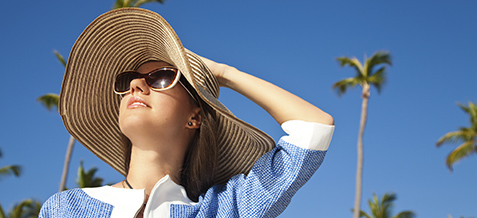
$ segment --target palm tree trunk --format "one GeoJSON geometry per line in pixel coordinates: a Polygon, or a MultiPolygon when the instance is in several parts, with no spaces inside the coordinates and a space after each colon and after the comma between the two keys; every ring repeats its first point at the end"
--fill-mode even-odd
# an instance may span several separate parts
{"type": "Polygon", "coordinates": [[[362,187],[363,165],[363,138],[367,117],[367,112],[368,102],[370,94],[369,88],[370,88],[369,84],[365,83],[367,84],[363,84],[362,101],[362,105],[360,122],[360,126],[357,145],[357,162],[356,183],[355,200],[353,214],[353,218],[359,218],[361,201],[362,193],[362,187]]]}
{"type": "Polygon", "coordinates": [[[67,153],[66,151],[64,166],[59,188],[59,192],[63,191],[65,188],[66,181],[69,167],[71,157],[74,144],[75,140],[73,136],[70,136],[69,142],[67,148],[67,153]]]}

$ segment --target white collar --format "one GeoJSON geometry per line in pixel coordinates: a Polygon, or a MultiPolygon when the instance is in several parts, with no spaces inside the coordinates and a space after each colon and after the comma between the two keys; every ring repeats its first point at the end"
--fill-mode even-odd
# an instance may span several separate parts
{"type": "MultiPolygon", "coordinates": [[[[131,189],[117,188],[110,186],[102,186],[104,187],[92,188],[85,188],[82,190],[90,196],[104,202],[114,206],[111,216],[112,218],[121,217],[135,217],[145,201],[146,195],[145,189],[131,189]]],[[[170,217],[170,204],[181,204],[192,205],[196,203],[189,199],[184,188],[171,180],[169,175],[166,175],[156,183],[152,190],[144,210],[144,218],[149,217],[170,217]]]]}

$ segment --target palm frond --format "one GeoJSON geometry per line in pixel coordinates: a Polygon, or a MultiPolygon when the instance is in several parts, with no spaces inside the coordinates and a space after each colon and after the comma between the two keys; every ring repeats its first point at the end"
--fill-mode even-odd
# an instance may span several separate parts
{"type": "Polygon", "coordinates": [[[78,171],[77,183],[79,188],[93,187],[97,187],[102,186],[103,180],[103,179],[99,177],[95,177],[95,173],[96,173],[98,169],[95,167],[92,168],[87,171],[88,172],[84,171],[83,162],[84,161],[81,161],[79,166],[78,171]]]}
{"type": "Polygon", "coordinates": [[[356,70],[357,76],[357,77],[361,75],[362,76],[364,76],[363,66],[362,65],[356,57],[350,58],[344,56],[342,57],[338,57],[337,59],[340,64],[341,67],[349,66],[354,68],[356,70]]]}
{"type": "Polygon", "coordinates": [[[379,51],[375,53],[368,59],[368,64],[371,65],[387,64],[391,66],[392,66],[392,59],[390,53],[387,51],[379,51]]]}
{"type": "Polygon", "coordinates": [[[77,177],[76,182],[79,188],[84,188],[85,186],[84,182],[85,180],[85,174],[83,166],[83,161],[80,161],[80,165],[79,165],[77,173],[77,177]]]}
{"type": "Polygon", "coordinates": [[[9,212],[9,217],[16,217],[29,218],[38,217],[41,207],[41,203],[35,200],[31,199],[27,199],[15,205],[13,209],[9,212]]]}
{"type": "Polygon", "coordinates": [[[458,106],[467,113],[469,114],[470,118],[471,125],[474,130],[477,131],[477,106],[471,102],[470,103],[469,101],[468,106],[463,105],[459,103],[458,102],[458,106]]]}
{"type": "MultiPolygon", "coordinates": [[[[392,65],[391,57],[389,52],[384,51],[380,51],[375,53],[372,57],[368,58],[365,57],[364,65],[360,63],[356,57],[350,58],[344,56],[342,57],[338,57],[337,59],[341,67],[348,66],[353,67],[357,74],[354,78],[359,82],[356,84],[369,84],[377,88],[378,93],[380,93],[385,82],[386,78],[386,66],[383,66],[375,72],[372,70],[377,66],[383,64],[392,65]]],[[[337,90],[339,95],[343,94],[347,87],[339,86],[339,83],[335,83],[335,86],[332,88],[338,88],[337,90]]],[[[369,96],[369,93],[365,94],[369,96]]]]}
{"type": "Polygon", "coordinates": [[[85,173],[85,186],[88,187],[94,187],[101,186],[103,179],[101,178],[95,177],[95,175],[98,169],[94,167],[90,169],[85,173]]]}
{"type": "MultiPolygon", "coordinates": [[[[382,198],[380,200],[379,198],[374,192],[372,199],[368,199],[368,204],[371,211],[371,216],[366,213],[362,211],[360,211],[360,217],[373,218],[387,218],[391,217],[392,210],[393,206],[393,203],[397,198],[396,194],[392,193],[388,193],[384,194],[382,198]]],[[[404,211],[393,217],[394,218],[413,218],[414,214],[412,211],[404,211]]]]}
{"type": "Polygon", "coordinates": [[[115,1],[112,9],[112,10],[120,8],[122,8],[122,1],[120,0],[116,0],[116,3],[115,1]]]}
{"type": "Polygon", "coordinates": [[[113,9],[123,8],[128,7],[133,7],[133,4],[138,0],[116,0],[115,5],[114,3],[113,9]]]}
{"type": "Polygon", "coordinates": [[[392,193],[386,193],[383,197],[381,203],[382,205],[386,205],[386,206],[390,205],[393,201],[397,199],[397,198],[396,194],[392,193]]]}
{"type": "Polygon", "coordinates": [[[347,78],[342,80],[341,80],[333,84],[332,89],[336,90],[338,95],[339,96],[340,96],[345,93],[348,87],[355,87],[360,82],[355,78],[347,78]]]}
{"type": "Polygon", "coordinates": [[[446,165],[452,173],[453,169],[452,166],[458,161],[474,153],[477,153],[477,109],[476,105],[469,101],[468,106],[458,103],[458,105],[464,112],[468,113],[470,117],[471,127],[462,127],[457,131],[450,132],[446,134],[437,141],[436,146],[438,147],[445,143],[455,144],[456,143],[462,143],[449,154],[446,159],[446,165]]]}
{"type": "Polygon", "coordinates": [[[21,166],[15,165],[7,165],[9,166],[5,166],[1,168],[0,169],[0,178],[3,177],[14,175],[13,176],[19,177],[21,174],[22,169],[21,166]]]}
{"type": "Polygon", "coordinates": [[[1,205],[0,206],[0,218],[6,218],[6,215],[1,205]]]}
{"type": "Polygon", "coordinates": [[[371,212],[371,213],[374,217],[378,217],[379,216],[380,206],[378,198],[376,195],[376,194],[373,193],[373,198],[368,200],[368,204],[370,208],[371,212]]]}
{"type": "Polygon", "coordinates": [[[381,210],[380,212],[382,217],[390,217],[391,212],[393,205],[393,203],[397,198],[396,194],[392,193],[387,193],[382,197],[381,204],[381,210]]]}
{"type": "Polygon", "coordinates": [[[364,66],[366,66],[364,68],[368,76],[369,75],[371,74],[375,66],[382,64],[386,64],[390,66],[392,66],[392,62],[390,53],[386,51],[379,51],[375,53],[370,57],[371,58],[366,59],[364,66]]]}
{"type": "Polygon", "coordinates": [[[37,100],[42,104],[50,111],[54,108],[57,110],[58,110],[58,105],[59,97],[57,94],[51,93],[49,93],[39,97],[37,100]]]}
{"type": "Polygon", "coordinates": [[[155,2],[162,4],[164,4],[164,1],[166,0],[138,0],[134,5],[134,7],[139,7],[144,4],[146,3],[155,2]]]}
{"type": "Polygon", "coordinates": [[[112,9],[116,9],[125,7],[129,7],[127,5],[127,0],[116,0],[116,1],[112,9]]]}
{"type": "Polygon", "coordinates": [[[57,58],[61,63],[65,68],[66,66],[66,62],[64,58],[58,51],[54,50],[54,53],[57,58]]]}
{"type": "Polygon", "coordinates": [[[116,0],[115,5],[114,3],[113,9],[115,9],[127,7],[139,7],[147,3],[156,2],[162,4],[164,4],[165,0],[116,0]]]}
{"type": "Polygon", "coordinates": [[[458,143],[464,141],[472,140],[475,137],[476,133],[474,133],[471,129],[467,128],[460,128],[460,130],[447,133],[443,136],[437,141],[436,146],[439,147],[443,144],[446,143],[455,144],[453,143],[458,143]]]}
{"type": "Polygon", "coordinates": [[[380,93],[385,81],[386,66],[383,66],[380,68],[375,72],[374,73],[374,68],[380,65],[386,64],[392,66],[391,57],[389,53],[390,52],[379,51],[372,55],[370,58],[366,59],[364,66],[364,73],[367,77],[367,82],[372,85],[376,87],[378,94],[380,93]]]}
{"type": "Polygon", "coordinates": [[[384,66],[379,69],[373,74],[368,78],[368,83],[372,85],[377,89],[378,93],[382,92],[381,91],[381,89],[385,82],[386,74],[386,69],[384,66]]]}
{"type": "Polygon", "coordinates": [[[102,178],[97,177],[93,179],[90,185],[90,187],[98,187],[102,186],[102,185],[104,181],[102,178]]]}
{"type": "Polygon", "coordinates": [[[462,144],[453,150],[448,156],[446,160],[446,164],[451,172],[453,170],[452,166],[458,161],[474,153],[477,153],[477,141],[466,141],[466,142],[462,144]]]}
{"type": "Polygon", "coordinates": [[[359,216],[360,218],[363,217],[368,218],[372,218],[370,215],[365,212],[361,210],[359,214],[359,216]]]}
{"type": "Polygon", "coordinates": [[[412,211],[404,211],[402,212],[401,212],[395,216],[391,217],[394,218],[413,218],[415,217],[415,213],[412,211]]]}
{"type": "Polygon", "coordinates": [[[469,106],[466,106],[460,103],[457,103],[458,106],[463,110],[465,111],[463,112],[470,113],[471,111],[471,105],[474,106],[472,102],[469,102],[469,106]]]}
{"type": "Polygon", "coordinates": [[[31,206],[28,211],[26,217],[29,218],[38,218],[41,210],[42,205],[39,201],[35,201],[31,206]]]}
{"type": "Polygon", "coordinates": [[[40,202],[35,200],[29,199],[25,205],[22,213],[22,217],[25,218],[35,218],[39,217],[39,215],[41,208],[41,204],[40,202]]]}

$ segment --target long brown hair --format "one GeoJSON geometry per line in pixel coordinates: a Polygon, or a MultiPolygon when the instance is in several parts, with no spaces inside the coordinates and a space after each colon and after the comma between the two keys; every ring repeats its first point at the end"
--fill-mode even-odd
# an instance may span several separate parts
{"type": "Polygon", "coordinates": [[[185,188],[190,199],[194,201],[198,201],[198,196],[203,193],[214,184],[218,149],[217,147],[216,136],[214,132],[216,126],[215,112],[206,104],[202,102],[201,111],[201,126],[193,138],[185,155],[184,161],[181,174],[181,183],[185,188]]]}
{"type": "MultiPolygon", "coordinates": [[[[206,103],[202,101],[190,84],[182,77],[181,81],[185,88],[189,90],[196,99],[195,103],[201,108],[200,112],[201,118],[201,126],[196,132],[191,141],[185,154],[180,175],[180,183],[186,190],[188,197],[192,200],[197,202],[199,196],[207,191],[214,184],[218,151],[217,136],[214,131],[217,127],[216,112],[206,103]]],[[[125,160],[125,164],[126,172],[128,172],[130,163],[132,143],[126,136],[122,134],[122,139],[126,155],[125,160]]]]}

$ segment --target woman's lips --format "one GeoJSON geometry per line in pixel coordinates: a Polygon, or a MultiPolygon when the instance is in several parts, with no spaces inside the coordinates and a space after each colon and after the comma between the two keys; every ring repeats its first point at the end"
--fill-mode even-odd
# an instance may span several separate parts
{"type": "Polygon", "coordinates": [[[145,101],[145,100],[139,97],[135,96],[131,97],[128,101],[127,108],[133,108],[146,107],[150,107],[145,101]]]}

